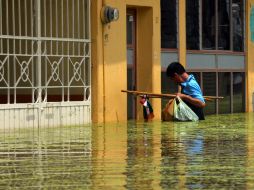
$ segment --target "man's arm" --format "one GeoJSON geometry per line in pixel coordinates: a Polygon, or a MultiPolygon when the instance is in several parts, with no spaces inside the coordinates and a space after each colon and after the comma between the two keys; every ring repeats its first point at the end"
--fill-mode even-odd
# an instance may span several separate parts
{"type": "Polygon", "coordinates": [[[190,96],[185,94],[179,93],[176,94],[176,95],[181,98],[181,99],[190,103],[197,107],[202,108],[204,108],[206,104],[200,100],[195,98],[193,98],[190,96]]]}

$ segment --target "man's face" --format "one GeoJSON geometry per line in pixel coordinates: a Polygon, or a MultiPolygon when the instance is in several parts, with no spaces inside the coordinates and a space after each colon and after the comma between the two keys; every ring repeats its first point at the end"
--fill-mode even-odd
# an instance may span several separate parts
{"type": "Polygon", "coordinates": [[[175,72],[173,77],[171,77],[169,78],[175,82],[175,83],[179,84],[183,82],[184,82],[184,81],[181,76],[176,73],[175,72]]]}

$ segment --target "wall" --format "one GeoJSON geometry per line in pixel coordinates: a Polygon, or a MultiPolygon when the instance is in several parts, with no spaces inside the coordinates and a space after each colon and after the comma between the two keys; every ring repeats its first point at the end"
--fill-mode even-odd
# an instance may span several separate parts
{"type": "MultiPolygon", "coordinates": [[[[160,36],[160,0],[128,0],[124,1],[112,0],[98,0],[92,1],[92,122],[104,122],[125,121],[127,118],[127,98],[126,94],[120,91],[127,88],[127,70],[126,27],[126,11],[128,5],[137,9],[137,20],[138,24],[137,29],[137,73],[138,73],[137,90],[147,90],[156,92],[160,92],[160,36]],[[100,21],[100,10],[103,4],[111,6],[119,9],[119,20],[103,26],[100,21]],[[148,77],[152,78],[147,82],[142,82],[148,77]]],[[[152,103],[157,117],[155,118],[160,119],[160,100],[154,100],[152,103]]]]}

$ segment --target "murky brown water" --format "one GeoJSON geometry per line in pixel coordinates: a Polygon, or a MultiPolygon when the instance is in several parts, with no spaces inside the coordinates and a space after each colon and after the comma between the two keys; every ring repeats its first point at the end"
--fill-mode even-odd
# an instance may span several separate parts
{"type": "Polygon", "coordinates": [[[245,114],[210,116],[204,121],[195,123],[191,122],[184,122],[166,123],[156,122],[150,123],[134,122],[115,124],[74,127],[16,129],[1,129],[0,134],[0,189],[11,189],[15,188],[32,189],[147,189],[254,189],[254,114],[245,114]]]}

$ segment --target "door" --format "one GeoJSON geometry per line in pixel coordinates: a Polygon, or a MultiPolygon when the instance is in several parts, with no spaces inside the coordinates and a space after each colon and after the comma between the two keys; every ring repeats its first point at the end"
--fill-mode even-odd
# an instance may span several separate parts
{"type": "MultiPolygon", "coordinates": [[[[127,14],[126,19],[127,27],[127,89],[130,90],[136,90],[136,11],[132,9],[127,9],[127,14]]],[[[136,119],[136,98],[128,93],[127,98],[127,120],[136,119]]]]}

